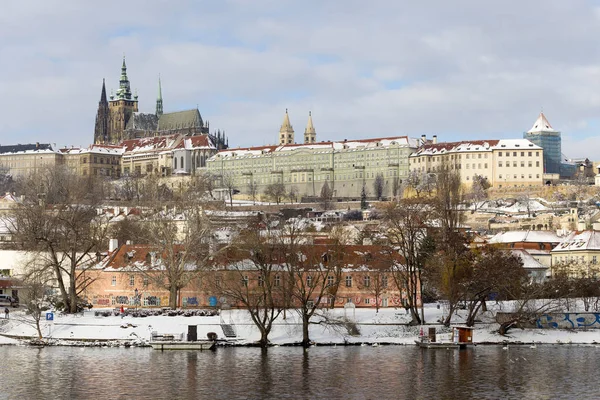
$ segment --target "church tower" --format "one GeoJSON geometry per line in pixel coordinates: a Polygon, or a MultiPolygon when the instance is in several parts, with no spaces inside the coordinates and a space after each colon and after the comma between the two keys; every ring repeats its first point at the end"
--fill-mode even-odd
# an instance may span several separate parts
{"type": "Polygon", "coordinates": [[[286,108],[284,119],[279,132],[279,145],[291,144],[295,143],[294,142],[294,131],[290,123],[288,114],[288,110],[286,108]]]}
{"type": "Polygon", "coordinates": [[[309,110],[309,115],[307,125],[305,129],[304,136],[304,142],[305,144],[314,143],[316,142],[316,132],[313,123],[311,113],[309,110]]]}
{"type": "Polygon", "coordinates": [[[103,79],[101,94],[101,98],[99,102],[96,118],[95,124],[94,137],[94,143],[97,144],[107,143],[108,139],[109,115],[110,117],[109,108],[106,92],[105,84],[105,80],[103,79]]]}
{"type": "Polygon", "coordinates": [[[158,83],[158,94],[156,104],[156,113],[155,111],[156,116],[160,118],[160,117],[163,113],[163,101],[162,96],[161,81],[160,76],[159,74],[158,83]]]}
{"type": "Polygon", "coordinates": [[[110,115],[109,134],[109,143],[116,144],[127,138],[123,137],[124,130],[133,113],[138,111],[138,102],[137,95],[132,96],[130,84],[127,75],[127,69],[125,61],[125,57],[123,57],[123,61],[121,69],[120,84],[115,96],[111,94],[109,104],[110,115]]]}

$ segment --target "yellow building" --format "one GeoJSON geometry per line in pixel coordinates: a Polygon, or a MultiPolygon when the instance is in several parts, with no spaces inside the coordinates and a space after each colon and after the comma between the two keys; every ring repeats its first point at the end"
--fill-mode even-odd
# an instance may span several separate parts
{"type": "Polygon", "coordinates": [[[85,148],[69,148],[61,149],[64,159],[65,165],[78,174],[84,176],[90,175],[95,176],[104,176],[116,178],[120,177],[121,171],[121,159],[124,152],[124,148],[120,146],[102,145],[95,144],[85,148]]]}
{"type": "Polygon", "coordinates": [[[438,172],[446,164],[450,169],[458,172],[461,178],[461,182],[466,185],[472,185],[474,176],[478,175],[484,177],[493,188],[539,186],[543,184],[543,149],[526,139],[494,140],[483,140],[437,143],[433,142],[425,144],[410,156],[410,170],[421,174],[438,172]]]}
{"type": "Polygon", "coordinates": [[[574,232],[561,241],[551,252],[552,256],[552,267],[553,273],[564,268],[571,276],[594,277],[600,276],[600,267],[599,263],[600,257],[600,231],[588,230],[589,231],[574,232]]]}
{"type": "Polygon", "coordinates": [[[15,178],[32,174],[36,174],[45,169],[54,167],[58,165],[62,164],[63,160],[61,152],[57,151],[49,144],[44,144],[37,143],[33,144],[23,144],[0,146],[0,168],[15,178]]]}

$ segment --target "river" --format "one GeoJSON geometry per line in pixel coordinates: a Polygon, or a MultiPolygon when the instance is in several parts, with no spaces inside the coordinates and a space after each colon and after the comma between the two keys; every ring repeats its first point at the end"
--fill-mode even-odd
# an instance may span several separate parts
{"type": "Polygon", "coordinates": [[[19,346],[0,346],[1,371],[0,376],[0,399],[319,399],[592,399],[600,397],[595,383],[600,363],[600,349],[593,346],[539,346],[535,349],[514,346],[506,350],[499,346],[479,346],[466,350],[420,349],[415,346],[315,347],[306,350],[296,347],[275,347],[264,351],[257,348],[219,348],[213,352],[174,351],[162,352],[146,348],[89,348],[59,347],[35,348],[19,346]]]}

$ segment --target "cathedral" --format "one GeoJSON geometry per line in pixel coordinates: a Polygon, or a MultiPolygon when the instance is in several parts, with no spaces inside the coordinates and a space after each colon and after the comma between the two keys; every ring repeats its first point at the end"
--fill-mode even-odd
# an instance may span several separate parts
{"type": "Polygon", "coordinates": [[[215,131],[211,134],[209,130],[209,123],[203,120],[198,109],[187,110],[167,113],[163,113],[163,104],[161,83],[159,78],[155,113],[140,113],[138,109],[138,98],[137,93],[132,95],[131,87],[127,74],[125,58],[123,58],[119,83],[119,89],[107,99],[105,81],[103,80],[100,100],[97,111],[94,134],[94,144],[109,144],[116,145],[126,140],[139,138],[179,134],[187,136],[208,135],[218,150],[228,148],[228,141],[225,136],[225,132],[215,131]]]}

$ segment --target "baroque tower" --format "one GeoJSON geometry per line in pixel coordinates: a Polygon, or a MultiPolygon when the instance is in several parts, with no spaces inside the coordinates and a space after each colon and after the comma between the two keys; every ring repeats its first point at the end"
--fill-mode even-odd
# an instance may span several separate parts
{"type": "Polygon", "coordinates": [[[279,145],[291,144],[295,143],[294,142],[294,131],[290,122],[288,114],[288,110],[286,108],[284,119],[279,132],[279,145]]]}
{"type": "Polygon", "coordinates": [[[163,102],[162,95],[161,82],[160,75],[159,73],[158,84],[158,94],[156,104],[156,113],[155,111],[156,116],[160,118],[160,117],[163,113],[163,102]]]}
{"type": "Polygon", "coordinates": [[[109,107],[107,99],[105,84],[105,80],[103,79],[101,94],[101,98],[99,102],[96,118],[95,124],[94,137],[94,144],[100,144],[107,143],[109,139],[109,120],[110,118],[109,107]]]}
{"type": "Polygon", "coordinates": [[[305,144],[314,143],[316,142],[316,132],[313,123],[311,113],[309,110],[309,115],[307,125],[305,129],[304,136],[304,142],[305,144]]]}
{"type": "Polygon", "coordinates": [[[130,84],[127,75],[127,69],[125,61],[125,57],[123,57],[123,61],[121,69],[120,84],[115,96],[111,94],[109,104],[110,113],[109,134],[109,143],[119,143],[123,138],[123,132],[127,124],[133,113],[138,111],[138,103],[137,94],[132,96],[130,84]]]}

